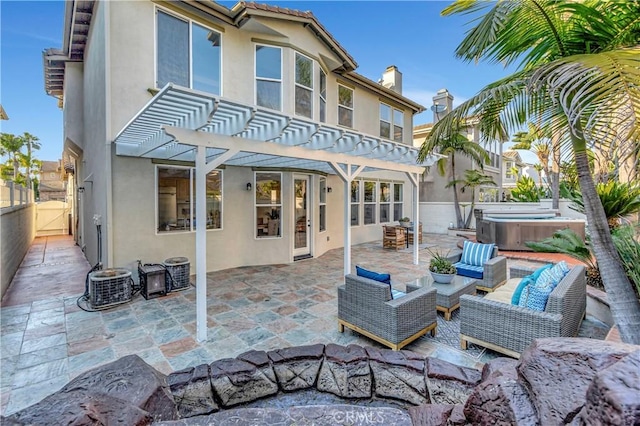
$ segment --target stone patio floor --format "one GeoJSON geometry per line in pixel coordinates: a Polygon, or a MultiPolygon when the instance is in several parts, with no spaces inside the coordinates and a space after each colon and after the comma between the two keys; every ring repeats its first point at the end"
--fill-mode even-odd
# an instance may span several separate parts
{"type": "MultiPolygon", "coordinates": [[[[343,249],[334,249],[319,257],[289,264],[243,267],[207,273],[208,339],[205,343],[196,341],[195,292],[194,287],[147,301],[138,293],[131,302],[96,312],[85,312],[75,303],[84,290],[84,280],[90,266],[71,237],[42,237],[35,240],[2,301],[0,313],[0,349],[1,353],[0,390],[2,415],[9,415],[37,402],[60,388],[80,373],[128,354],[137,354],[148,363],[165,374],[187,367],[235,356],[252,349],[265,350],[316,343],[356,344],[383,347],[377,343],[350,330],[339,334],[337,324],[336,287],[343,283],[343,249]]],[[[395,288],[404,290],[404,283],[426,274],[429,257],[428,250],[420,250],[420,265],[413,265],[413,250],[385,250],[378,241],[352,246],[352,264],[390,273],[395,288]]],[[[488,350],[475,357],[452,346],[435,342],[428,334],[404,348],[426,356],[433,356],[459,365],[480,368],[486,361],[500,355],[488,350]]],[[[424,242],[433,249],[446,251],[455,248],[460,237],[425,233],[424,242]]],[[[536,265],[526,257],[509,260],[509,265],[536,265]]],[[[600,327],[597,322],[585,321],[583,328],[600,327]]]]}

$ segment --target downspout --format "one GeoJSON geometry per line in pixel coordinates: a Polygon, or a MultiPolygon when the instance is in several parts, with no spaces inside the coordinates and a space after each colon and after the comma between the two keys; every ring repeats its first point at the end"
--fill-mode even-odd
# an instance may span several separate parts
{"type": "Polygon", "coordinates": [[[105,8],[105,75],[105,121],[106,127],[105,152],[106,162],[105,166],[106,186],[105,190],[106,194],[105,222],[106,228],[106,267],[114,267],[113,234],[113,203],[112,148],[111,101],[111,74],[110,25],[110,1],[101,2],[105,8]]]}

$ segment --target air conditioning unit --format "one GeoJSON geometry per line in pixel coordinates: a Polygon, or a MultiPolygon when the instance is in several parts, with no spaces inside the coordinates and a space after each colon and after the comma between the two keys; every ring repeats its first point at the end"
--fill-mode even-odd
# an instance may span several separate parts
{"type": "Polygon", "coordinates": [[[184,257],[175,257],[164,260],[163,264],[166,269],[165,277],[166,283],[166,288],[172,291],[183,290],[189,288],[190,284],[190,266],[188,258],[184,257]]]}
{"type": "Polygon", "coordinates": [[[125,269],[107,269],[95,271],[89,274],[89,303],[93,309],[100,309],[127,302],[132,299],[132,285],[131,272],[125,269]]]}

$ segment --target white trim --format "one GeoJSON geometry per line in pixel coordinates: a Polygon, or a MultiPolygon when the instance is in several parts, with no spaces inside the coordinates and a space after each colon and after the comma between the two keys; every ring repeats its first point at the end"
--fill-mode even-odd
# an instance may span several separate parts
{"type": "Polygon", "coordinates": [[[293,113],[298,116],[304,117],[310,119],[315,119],[315,109],[314,107],[316,95],[316,91],[314,86],[315,78],[315,73],[316,63],[314,59],[297,51],[294,51],[293,59],[294,63],[293,71],[293,113]],[[307,60],[311,62],[311,87],[306,86],[297,82],[297,57],[298,55],[307,60]],[[311,92],[310,98],[311,102],[311,112],[310,116],[301,115],[296,112],[297,104],[296,89],[298,86],[303,89],[311,92]]]}
{"type": "Polygon", "coordinates": [[[345,85],[338,83],[337,86],[337,119],[336,121],[339,126],[346,128],[355,129],[355,89],[349,87],[345,85]],[[344,105],[340,103],[340,97],[339,93],[340,91],[340,86],[352,92],[352,106],[350,107],[344,105]],[[340,123],[340,106],[351,111],[351,125],[349,126],[340,123]]]}
{"type": "Polygon", "coordinates": [[[280,109],[274,109],[263,106],[260,107],[267,108],[274,111],[284,111],[284,92],[283,88],[284,74],[284,63],[283,48],[279,46],[275,46],[262,43],[253,43],[254,47],[253,51],[254,67],[254,104],[259,106],[257,96],[257,83],[259,78],[262,81],[278,82],[280,85],[280,109]],[[279,50],[280,54],[280,78],[276,79],[265,77],[257,77],[257,47],[262,46],[279,50]]]}
{"type": "Polygon", "coordinates": [[[154,10],[154,87],[159,89],[158,84],[158,12],[164,13],[179,20],[186,22],[188,26],[188,47],[189,51],[188,66],[188,73],[189,87],[193,89],[193,65],[194,60],[193,51],[193,26],[196,25],[206,30],[214,32],[219,35],[220,39],[219,83],[219,93],[211,93],[218,96],[223,96],[223,55],[223,33],[220,31],[199,21],[197,21],[179,14],[169,9],[155,5],[154,10]]]}

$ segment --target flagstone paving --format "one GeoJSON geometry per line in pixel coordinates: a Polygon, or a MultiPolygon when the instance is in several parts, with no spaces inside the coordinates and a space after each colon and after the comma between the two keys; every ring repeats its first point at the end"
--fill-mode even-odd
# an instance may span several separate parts
{"type": "MultiPolygon", "coordinates": [[[[1,414],[8,415],[35,403],[59,389],[70,380],[86,370],[130,354],[137,354],[149,364],[165,373],[227,357],[234,357],[249,350],[270,350],[283,347],[318,343],[355,344],[382,347],[377,343],[350,330],[339,334],[337,324],[336,287],[343,283],[343,249],[332,250],[319,257],[288,264],[243,267],[207,273],[207,342],[198,342],[196,338],[195,291],[193,287],[147,301],[138,293],[131,302],[96,312],[85,312],[76,302],[84,290],[85,275],[90,268],[79,249],[69,237],[37,238],[2,301],[0,344],[1,361],[0,378],[1,414]],[[55,260],[56,256],[64,260],[64,273],[55,260]],[[41,288],[50,285],[54,290],[53,294],[41,288]]],[[[352,246],[352,264],[390,273],[395,289],[404,290],[403,284],[426,274],[429,254],[423,248],[419,265],[414,265],[412,250],[384,250],[379,241],[352,246]]],[[[440,358],[460,365],[480,368],[485,361],[499,356],[494,352],[470,345],[470,351],[458,351],[455,336],[449,344],[439,343],[428,334],[404,348],[424,355],[440,358]]],[[[455,247],[460,237],[426,234],[423,246],[446,251],[455,247]]],[[[597,324],[587,322],[587,334],[603,333],[597,324]]],[[[524,258],[509,263],[532,264],[524,258]]]]}

